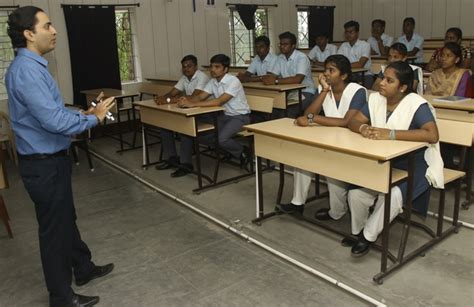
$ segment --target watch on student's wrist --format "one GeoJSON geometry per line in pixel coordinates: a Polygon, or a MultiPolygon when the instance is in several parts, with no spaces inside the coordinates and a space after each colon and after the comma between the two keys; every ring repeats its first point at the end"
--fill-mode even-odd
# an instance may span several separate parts
{"type": "Polygon", "coordinates": [[[278,85],[279,83],[279,79],[277,79],[279,78],[275,79],[274,84],[278,85]]]}
{"type": "Polygon", "coordinates": [[[170,104],[171,103],[171,99],[172,98],[168,97],[166,99],[167,104],[170,104]]]}
{"type": "Polygon", "coordinates": [[[314,114],[312,113],[308,113],[307,116],[308,122],[309,124],[313,124],[314,120],[314,114]]]}

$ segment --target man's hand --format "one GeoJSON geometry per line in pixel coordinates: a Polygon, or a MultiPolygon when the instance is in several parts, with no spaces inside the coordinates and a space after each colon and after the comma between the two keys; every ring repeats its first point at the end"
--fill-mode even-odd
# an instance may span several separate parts
{"type": "Polygon", "coordinates": [[[183,108],[187,108],[194,107],[195,105],[195,103],[191,101],[186,97],[180,97],[177,103],[179,107],[183,108]]]}
{"type": "Polygon", "coordinates": [[[110,97],[102,101],[97,103],[97,106],[90,112],[98,118],[99,122],[102,122],[106,116],[106,114],[115,104],[115,97],[110,97]]]}
{"type": "Polygon", "coordinates": [[[154,96],[154,100],[157,105],[159,105],[166,104],[167,102],[165,97],[163,96],[154,96]]]}
{"type": "Polygon", "coordinates": [[[277,77],[276,75],[268,74],[270,75],[266,75],[262,76],[262,80],[265,86],[266,85],[274,85],[275,83],[275,79],[276,81],[277,77]]]}

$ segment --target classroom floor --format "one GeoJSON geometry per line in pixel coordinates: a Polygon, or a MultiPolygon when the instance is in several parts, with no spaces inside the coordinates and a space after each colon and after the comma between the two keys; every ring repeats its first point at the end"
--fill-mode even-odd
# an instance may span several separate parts
{"type": "MultiPolygon", "coordinates": [[[[474,230],[462,227],[460,231],[390,276],[379,286],[371,278],[379,270],[380,253],[374,250],[364,257],[358,259],[350,256],[350,250],[340,245],[341,237],[290,216],[280,215],[257,226],[250,222],[255,214],[255,181],[253,177],[196,195],[191,192],[198,185],[194,175],[173,179],[169,175],[172,171],[158,171],[151,167],[146,170],[141,169],[141,150],[130,151],[119,155],[117,142],[106,137],[92,141],[92,150],[109,161],[127,169],[135,176],[168,193],[167,197],[94,157],[95,171],[90,173],[84,154],[80,152],[80,165],[74,167],[73,182],[79,229],[93,253],[93,259],[99,264],[114,262],[116,267],[113,273],[84,287],[74,287],[76,293],[101,296],[101,306],[370,306],[371,304],[326,281],[296,267],[197,214],[168,196],[176,197],[258,241],[376,300],[389,306],[469,306],[474,300],[474,230]]],[[[11,188],[2,192],[10,214],[15,239],[7,239],[5,229],[0,224],[0,306],[47,306],[47,293],[42,276],[37,237],[37,224],[32,203],[24,189],[15,167],[10,162],[6,164],[11,188]]],[[[274,206],[278,180],[278,172],[264,173],[265,201],[268,209],[274,206]]],[[[319,208],[327,206],[327,198],[308,204],[304,215],[311,216],[319,208]]],[[[417,230],[412,230],[407,250],[426,239],[426,235],[417,230]]],[[[292,176],[287,174],[283,202],[290,202],[292,188],[292,176]]],[[[225,165],[221,167],[221,178],[243,172],[234,166],[225,165]]],[[[474,208],[461,211],[460,219],[474,224],[474,208]]],[[[397,248],[400,225],[391,228],[392,248],[397,248]]],[[[351,222],[347,216],[335,224],[348,230],[351,222]]],[[[151,159],[158,159],[159,144],[151,148],[151,159]]],[[[432,193],[432,210],[436,210],[437,194],[432,193]]],[[[204,159],[205,171],[210,172],[211,161],[204,159]]],[[[435,220],[428,217],[426,222],[434,226],[435,220]]]]}

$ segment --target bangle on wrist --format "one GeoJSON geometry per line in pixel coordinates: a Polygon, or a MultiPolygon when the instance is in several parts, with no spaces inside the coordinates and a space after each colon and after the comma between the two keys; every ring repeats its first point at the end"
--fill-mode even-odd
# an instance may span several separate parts
{"type": "Polygon", "coordinates": [[[370,125],[366,124],[362,124],[359,128],[359,133],[362,133],[362,129],[365,127],[368,127],[370,125]]]}
{"type": "Polygon", "coordinates": [[[391,131],[390,129],[389,138],[391,140],[396,140],[396,130],[392,129],[391,131]]]}

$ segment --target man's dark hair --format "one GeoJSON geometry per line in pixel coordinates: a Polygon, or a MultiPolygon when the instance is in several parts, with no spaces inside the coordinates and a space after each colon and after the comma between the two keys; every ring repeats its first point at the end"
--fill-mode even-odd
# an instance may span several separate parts
{"type": "Polygon", "coordinates": [[[288,31],[280,34],[279,37],[280,40],[285,39],[289,39],[291,42],[291,44],[296,45],[297,41],[295,34],[292,33],[288,31]]]}
{"type": "Polygon", "coordinates": [[[227,55],[223,54],[216,54],[218,55],[214,55],[210,60],[211,65],[213,63],[221,64],[225,67],[228,68],[230,65],[230,59],[227,55]]]}
{"type": "Polygon", "coordinates": [[[406,17],[403,22],[403,23],[408,22],[412,23],[414,27],[415,25],[415,19],[412,17],[406,17]]]}
{"type": "Polygon", "coordinates": [[[270,40],[267,36],[261,35],[263,36],[258,36],[255,40],[255,44],[260,43],[258,42],[262,42],[266,47],[270,47],[270,40]]]}
{"type": "Polygon", "coordinates": [[[462,31],[461,29],[456,27],[451,27],[453,28],[449,28],[446,32],[447,33],[452,33],[459,39],[457,40],[462,40],[462,31]]]}
{"type": "Polygon", "coordinates": [[[384,20],[380,19],[376,19],[372,21],[372,26],[374,26],[374,24],[378,24],[377,23],[383,27],[384,28],[385,28],[386,22],[384,20]]]}
{"type": "Polygon", "coordinates": [[[196,65],[197,67],[198,62],[196,56],[192,55],[187,55],[182,58],[181,63],[182,64],[187,61],[192,61],[194,65],[196,65]]]}
{"type": "Polygon", "coordinates": [[[8,25],[7,32],[11,40],[13,48],[23,48],[27,46],[27,41],[23,33],[26,30],[34,31],[34,27],[38,21],[35,15],[39,12],[43,12],[44,11],[40,8],[32,6],[25,6],[17,9],[12,12],[8,17],[8,25]]]}
{"type": "Polygon", "coordinates": [[[398,52],[403,56],[406,56],[408,52],[407,49],[406,45],[402,43],[398,42],[393,44],[390,47],[390,49],[396,50],[398,52]]]}
{"type": "Polygon", "coordinates": [[[356,21],[352,20],[347,22],[344,24],[344,29],[351,28],[349,27],[354,27],[357,32],[359,32],[359,27],[360,29],[359,23],[356,21]]]}

